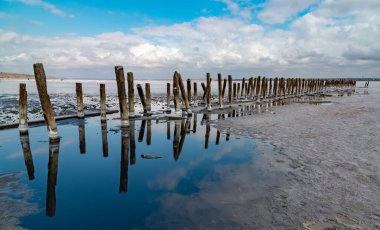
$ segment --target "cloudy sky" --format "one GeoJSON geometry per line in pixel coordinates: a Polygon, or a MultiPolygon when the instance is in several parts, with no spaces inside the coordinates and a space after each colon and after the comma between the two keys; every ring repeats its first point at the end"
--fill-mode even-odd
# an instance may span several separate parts
{"type": "Polygon", "coordinates": [[[228,74],[238,77],[263,75],[268,76],[337,77],[380,77],[380,0],[374,0],[223,0],[168,0],[164,1],[146,0],[116,0],[112,1],[90,0],[0,0],[0,72],[31,73],[33,63],[42,62],[49,76],[94,79],[114,79],[114,65],[123,65],[126,71],[133,71],[137,78],[153,78],[158,79],[171,78],[174,70],[180,71],[186,78],[204,78],[206,72],[228,74]]]}

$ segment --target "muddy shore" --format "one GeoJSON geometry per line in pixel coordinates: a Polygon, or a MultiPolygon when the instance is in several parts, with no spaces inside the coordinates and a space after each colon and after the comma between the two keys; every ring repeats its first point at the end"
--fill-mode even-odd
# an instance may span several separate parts
{"type": "Polygon", "coordinates": [[[261,173],[266,181],[267,192],[259,199],[267,202],[260,202],[261,209],[253,208],[248,212],[236,211],[242,215],[247,228],[286,229],[380,229],[380,131],[380,103],[378,94],[366,94],[360,93],[349,97],[331,97],[332,104],[320,105],[298,104],[270,108],[268,112],[254,115],[221,121],[218,126],[223,130],[228,130],[233,134],[245,134],[257,139],[270,143],[270,148],[266,148],[253,167],[261,173]],[[276,175],[277,179],[273,179],[270,175],[276,175]],[[260,217],[266,212],[265,218],[260,217]]]}

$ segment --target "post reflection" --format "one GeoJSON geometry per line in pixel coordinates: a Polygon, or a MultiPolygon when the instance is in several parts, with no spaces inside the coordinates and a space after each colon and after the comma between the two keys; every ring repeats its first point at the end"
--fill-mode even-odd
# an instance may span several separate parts
{"type": "Polygon", "coordinates": [[[59,140],[50,141],[49,146],[49,151],[48,172],[47,185],[46,206],[46,215],[49,216],[54,216],[56,211],[56,190],[58,170],[59,147],[60,140],[58,139],[59,140]]]}
{"type": "Polygon", "coordinates": [[[108,145],[107,128],[107,123],[106,121],[102,122],[104,121],[101,122],[101,127],[102,141],[103,155],[104,157],[108,157],[108,145]]]}
{"type": "Polygon", "coordinates": [[[189,130],[191,122],[190,123],[190,119],[189,117],[186,121],[182,120],[181,125],[181,136],[178,149],[177,157],[176,161],[178,159],[181,153],[183,145],[184,144],[187,133],[188,129],[189,130]]]}
{"type": "Polygon", "coordinates": [[[197,114],[194,114],[194,116],[193,120],[194,118],[193,123],[193,128],[192,132],[195,133],[196,133],[197,127],[197,114]]]}
{"type": "Polygon", "coordinates": [[[216,141],[216,145],[219,145],[220,141],[220,132],[221,131],[217,130],[216,141]]]}
{"type": "Polygon", "coordinates": [[[136,163],[136,151],[135,134],[135,122],[134,120],[130,120],[129,134],[130,138],[130,164],[133,165],[136,163]]]}
{"type": "Polygon", "coordinates": [[[180,121],[176,120],[175,122],[173,142],[173,156],[175,160],[177,160],[179,156],[179,135],[181,123],[180,121]]]}
{"type": "Polygon", "coordinates": [[[147,120],[147,130],[146,143],[147,145],[151,145],[151,120],[147,120]]]}
{"type": "Polygon", "coordinates": [[[27,171],[29,180],[33,180],[35,179],[34,172],[34,167],[33,160],[30,147],[29,137],[28,133],[24,134],[20,134],[20,138],[21,144],[23,151],[24,158],[25,164],[27,171]]]}
{"type": "Polygon", "coordinates": [[[210,116],[208,115],[207,114],[205,118],[206,126],[205,141],[205,149],[208,149],[209,140],[211,128],[210,125],[210,116]]]}
{"type": "Polygon", "coordinates": [[[138,142],[142,142],[144,137],[146,122],[146,120],[142,120],[139,132],[138,141],[138,142]]]}
{"type": "Polygon", "coordinates": [[[166,122],[167,126],[167,139],[170,140],[170,134],[171,130],[170,126],[171,122],[167,121],[169,122],[166,122]]]}
{"type": "Polygon", "coordinates": [[[85,131],[85,124],[84,119],[78,119],[78,125],[79,133],[80,153],[82,154],[86,153],[86,148],[85,131]]]}
{"type": "Polygon", "coordinates": [[[120,170],[120,177],[119,192],[122,193],[126,193],[128,189],[128,167],[129,161],[128,157],[129,145],[129,133],[128,128],[121,127],[121,151],[120,170]]]}

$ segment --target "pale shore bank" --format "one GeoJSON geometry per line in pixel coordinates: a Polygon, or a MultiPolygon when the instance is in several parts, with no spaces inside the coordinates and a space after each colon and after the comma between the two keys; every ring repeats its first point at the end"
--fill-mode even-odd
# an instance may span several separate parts
{"type": "MultiPolygon", "coordinates": [[[[270,147],[265,147],[252,168],[261,174],[261,179],[267,181],[256,186],[264,186],[267,193],[261,195],[259,204],[260,208],[252,208],[250,212],[236,211],[241,214],[240,218],[249,228],[276,229],[380,229],[380,94],[366,94],[362,92],[353,96],[337,97],[331,98],[332,104],[313,105],[305,104],[294,104],[269,108],[268,112],[221,121],[218,126],[222,130],[228,130],[233,134],[245,134],[268,143],[270,147]]],[[[252,178],[252,187],[257,184],[252,178]]]]}

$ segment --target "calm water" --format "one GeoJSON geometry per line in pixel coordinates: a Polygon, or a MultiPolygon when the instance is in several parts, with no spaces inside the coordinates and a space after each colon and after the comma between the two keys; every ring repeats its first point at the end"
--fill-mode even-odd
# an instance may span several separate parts
{"type": "MultiPolygon", "coordinates": [[[[49,143],[45,126],[30,128],[29,135],[21,138],[17,129],[5,130],[0,131],[0,174],[22,172],[20,182],[33,192],[27,203],[35,204],[38,209],[33,214],[21,217],[21,226],[30,229],[89,229],[174,228],[174,226],[194,226],[193,222],[205,216],[217,217],[219,215],[212,203],[205,203],[203,208],[191,207],[191,201],[205,195],[212,197],[215,192],[212,185],[233,183],[230,176],[254,162],[257,152],[255,142],[243,136],[230,136],[226,133],[220,133],[211,125],[218,116],[204,117],[197,115],[188,120],[167,122],[161,121],[135,121],[131,129],[120,129],[118,120],[109,119],[106,126],[101,124],[99,117],[86,118],[84,122],[73,120],[58,122],[59,133],[62,138],[59,143],[49,143]],[[186,211],[186,218],[174,216],[183,209],[194,209],[186,211]],[[163,157],[159,159],[142,159],[141,154],[163,157]],[[173,216],[168,216],[168,209],[173,212],[173,216]],[[177,207],[176,202],[182,205],[177,207]]],[[[20,198],[9,195],[8,199],[15,200],[20,198]]]]}

